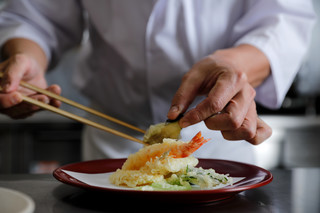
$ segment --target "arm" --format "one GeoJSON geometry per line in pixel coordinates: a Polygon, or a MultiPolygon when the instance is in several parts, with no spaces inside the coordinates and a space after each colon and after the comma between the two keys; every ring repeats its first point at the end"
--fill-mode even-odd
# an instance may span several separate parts
{"type": "Polygon", "coordinates": [[[168,118],[174,119],[181,113],[185,113],[179,124],[184,127],[203,120],[209,129],[220,130],[225,138],[231,140],[246,140],[253,144],[257,144],[262,142],[271,135],[271,128],[257,117],[254,99],[266,106],[272,108],[279,107],[298,70],[306,50],[315,18],[311,0],[302,1],[293,0],[289,6],[284,0],[256,1],[247,1],[244,7],[246,11],[232,28],[230,35],[230,44],[233,48],[219,50],[197,63],[192,68],[184,77],[180,86],[172,101],[172,105],[168,113],[168,118]],[[207,97],[192,110],[185,112],[197,95],[206,95],[207,97]]]}
{"type": "Polygon", "coordinates": [[[81,4],[76,0],[67,1],[61,0],[52,1],[48,0],[37,1],[39,0],[27,0],[29,1],[11,0],[2,12],[0,10],[0,46],[2,47],[9,40],[16,38],[23,38],[33,41],[39,45],[44,52],[46,56],[50,66],[58,60],[65,51],[78,44],[81,42],[84,25],[84,19],[82,15],[82,11],[81,4]],[[63,5],[63,10],[61,10],[61,5],[63,5]]]}
{"type": "Polygon", "coordinates": [[[268,108],[276,109],[280,107],[299,69],[307,51],[312,33],[312,31],[316,18],[311,0],[291,0],[289,6],[286,0],[279,0],[261,1],[249,0],[245,7],[246,12],[237,22],[233,27],[231,34],[232,45],[237,46],[244,44],[248,44],[254,46],[262,52],[267,58],[270,64],[271,73],[262,84],[256,87],[256,101],[268,108]]]}
{"type": "Polygon", "coordinates": [[[232,68],[238,70],[238,72],[243,72],[246,76],[248,83],[254,87],[258,86],[271,74],[269,61],[266,57],[263,52],[262,52],[252,45],[243,44],[232,48],[217,51],[211,56],[214,60],[223,62],[227,65],[232,66],[232,68]]]}
{"type": "Polygon", "coordinates": [[[61,0],[53,1],[49,1],[45,0],[41,1],[32,0],[26,1],[12,0],[3,11],[0,12],[0,41],[2,60],[0,67],[0,85],[2,89],[0,92],[0,112],[8,115],[13,118],[25,118],[40,109],[22,102],[21,94],[27,95],[38,100],[51,104],[55,106],[60,106],[59,102],[50,99],[44,95],[36,94],[23,88],[19,87],[19,82],[23,80],[56,93],[60,93],[60,87],[56,85],[52,85],[48,87],[45,78],[45,72],[50,64],[58,59],[64,51],[80,42],[82,37],[83,23],[82,10],[79,1],[65,1],[61,0]],[[61,5],[65,8],[61,11],[61,5]]]}

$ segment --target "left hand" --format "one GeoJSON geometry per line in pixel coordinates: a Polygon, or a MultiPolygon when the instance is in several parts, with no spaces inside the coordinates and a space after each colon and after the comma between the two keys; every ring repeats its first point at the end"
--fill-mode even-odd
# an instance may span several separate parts
{"type": "Polygon", "coordinates": [[[253,144],[258,144],[262,142],[266,139],[271,136],[271,128],[259,118],[256,111],[256,107],[254,99],[255,95],[255,91],[248,80],[247,74],[231,63],[229,58],[219,54],[212,54],[194,65],[188,73],[186,73],[179,88],[173,98],[171,107],[168,114],[168,119],[175,119],[179,114],[186,113],[180,121],[180,126],[185,127],[203,121],[209,129],[216,130],[220,130],[224,138],[228,140],[245,140],[253,144]],[[187,112],[186,111],[195,98],[200,95],[206,95],[207,97],[193,109],[187,112]]]}

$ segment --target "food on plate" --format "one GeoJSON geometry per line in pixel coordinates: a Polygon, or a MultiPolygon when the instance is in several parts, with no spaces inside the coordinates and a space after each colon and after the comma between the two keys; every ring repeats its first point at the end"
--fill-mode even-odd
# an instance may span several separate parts
{"type": "Polygon", "coordinates": [[[193,187],[199,187],[202,189],[208,189],[216,186],[220,184],[232,184],[232,178],[227,175],[216,173],[214,169],[209,169],[197,168],[196,166],[199,162],[197,158],[191,156],[195,151],[208,141],[208,139],[204,139],[200,132],[189,142],[184,142],[179,140],[167,138],[163,139],[163,143],[158,143],[146,146],[141,149],[136,153],[130,155],[122,167],[110,176],[111,183],[120,186],[124,186],[141,189],[142,190],[189,190],[193,187]]]}
{"type": "Polygon", "coordinates": [[[144,136],[143,141],[147,144],[151,145],[157,143],[162,143],[163,139],[165,138],[178,139],[180,134],[181,128],[177,120],[176,122],[168,122],[151,125],[144,136]]]}

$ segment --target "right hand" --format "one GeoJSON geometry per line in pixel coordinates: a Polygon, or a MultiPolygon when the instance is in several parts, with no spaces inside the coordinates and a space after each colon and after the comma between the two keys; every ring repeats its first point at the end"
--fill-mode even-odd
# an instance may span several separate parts
{"type": "Polygon", "coordinates": [[[201,121],[204,121],[208,129],[221,131],[224,138],[228,140],[245,140],[255,145],[261,143],[271,136],[272,130],[269,126],[258,117],[254,100],[255,92],[253,85],[258,85],[269,75],[269,62],[262,52],[253,46],[246,45],[236,47],[217,51],[196,63],[183,78],[181,84],[173,98],[171,107],[168,113],[168,118],[172,120],[176,119],[179,114],[185,114],[179,121],[180,126],[183,128],[201,121]],[[194,101],[195,96],[205,95],[207,97],[195,107],[186,112],[192,102],[194,101]],[[252,62],[252,54],[255,59],[255,63],[252,62]],[[253,65],[253,68],[248,66],[248,64],[253,65]]]}
{"type": "Polygon", "coordinates": [[[14,119],[25,118],[40,110],[40,108],[36,106],[23,102],[22,95],[28,96],[39,101],[58,107],[61,105],[60,101],[54,100],[44,95],[36,93],[32,91],[19,86],[20,81],[22,80],[29,83],[41,88],[45,88],[50,91],[57,94],[61,94],[61,88],[57,85],[52,85],[48,87],[45,78],[45,72],[37,62],[35,59],[25,54],[20,53],[12,56],[0,64],[0,113],[5,114],[14,119]]]}

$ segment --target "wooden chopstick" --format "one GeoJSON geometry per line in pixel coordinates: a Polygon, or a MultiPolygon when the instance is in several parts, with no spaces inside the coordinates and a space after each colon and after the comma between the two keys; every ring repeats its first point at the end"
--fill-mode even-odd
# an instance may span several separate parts
{"type": "Polygon", "coordinates": [[[137,131],[143,133],[146,131],[139,128],[127,123],[107,115],[100,112],[91,108],[87,107],[83,105],[61,96],[46,90],[35,86],[21,80],[20,85],[26,88],[37,92],[58,100],[75,107],[83,110],[90,113],[103,118],[121,125],[126,127],[137,131]]]}
{"type": "Polygon", "coordinates": [[[83,123],[97,128],[116,135],[132,141],[134,141],[145,145],[146,144],[142,141],[136,138],[118,131],[102,125],[94,122],[87,119],[60,109],[44,103],[31,98],[23,95],[23,101],[37,106],[42,108],[56,113],[66,117],[77,121],[83,123]]]}

